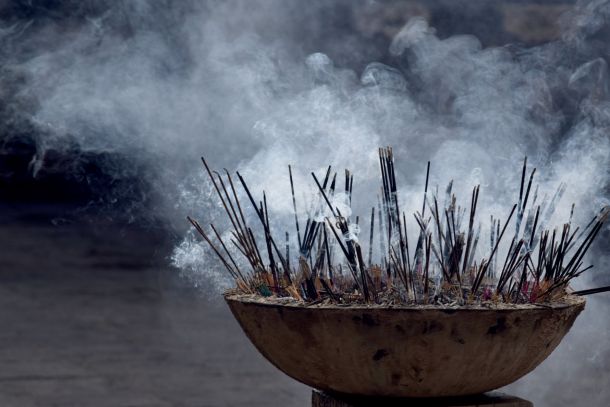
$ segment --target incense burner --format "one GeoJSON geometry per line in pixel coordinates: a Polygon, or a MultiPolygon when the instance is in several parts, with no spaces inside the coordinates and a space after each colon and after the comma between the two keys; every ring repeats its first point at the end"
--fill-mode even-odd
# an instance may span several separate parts
{"type": "Polygon", "coordinates": [[[306,305],[294,302],[283,303],[254,296],[225,294],[225,298],[233,314],[253,344],[269,361],[286,374],[307,385],[327,392],[383,397],[437,397],[471,395],[493,390],[513,382],[534,369],[555,349],[586,305],[583,297],[569,296],[556,303],[541,305],[533,304],[447,307],[428,305],[424,306],[328,305],[306,305]]]}

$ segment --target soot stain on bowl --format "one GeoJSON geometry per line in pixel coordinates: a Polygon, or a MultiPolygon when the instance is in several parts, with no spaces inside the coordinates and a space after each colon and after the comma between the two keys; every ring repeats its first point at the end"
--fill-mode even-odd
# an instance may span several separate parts
{"type": "MultiPolygon", "coordinates": [[[[317,342],[317,338],[308,325],[303,326],[298,318],[293,318],[298,314],[293,311],[295,310],[284,308],[279,306],[274,308],[276,309],[280,319],[292,332],[297,332],[305,338],[306,338],[305,347],[310,348],[315,348],[317,342]]],[[[257,320],[255,322],[258,327],[261,323],[257,320]]]]}
{"type": "Polygon", "coordinates": [[[433,320],[429,321],[426,321],[422,333],[425,334],[430,334],[435,332],[439,332],[443,330],[443,324],[437,321],[433,320]]]}
{"type": "Polygon", "coordinates": [[[456,327],[452,327],[450,334],[451,338],[456,342],[462,344],[462,345],[465,344],[465,340],[461,337],[456,327]]]}
{"type": "Polygon", "coordinates": [[[418,381],[416,382],[421,383],[423,380],[422,374],[423,370],[421,367],[414,365],[412,365],[410,371],[411,369],[411,372],[410,376],[411,376],[413,380],[418,381]]]}
{"type": "Polygon", "coordinates": [[[401,374],[395,373],[394,372],[391,376],[391,384],[394,386],[400,385],[399,384],[402,377],[401,374]]]}
{"type": "Polygon", "coordinates": [[[498,317],[496,324],[490,327],[488,330],[487,334],[491,335],[495,335],[503,332],[507,329],[506,318],[504,317],[500,317],[499,319],[498,317]]]}
{"type": "Polygon", "coordinates": [[[369,326],[379,326],[380,324],[378,320],[370,314],[364,313],[363,312],[362,316],[354,316],[353,319],[356,322],[362,322],[364,325],[369,326]]]}
{"type": "Polygon", "coordinates": [[[373,359],[374,361],[378,361],[389,355],[389,352],[385,349],[378,349],[374,355],[373,354],[373,359]]]}

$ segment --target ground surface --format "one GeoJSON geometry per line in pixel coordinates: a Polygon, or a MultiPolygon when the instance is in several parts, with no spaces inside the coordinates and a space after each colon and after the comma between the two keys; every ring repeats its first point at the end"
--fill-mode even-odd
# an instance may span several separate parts
{"type": "Polygon", "coordinates": [[[263,360],[247,341],[223,304],[212,303],[173,281],[173,272],[164,266],[166,242],[154,234],[99,224],[84,228],[71,224],[56,226],[42,222],[4,220],[0,240],[0,406],[268,406],[270,400],[277,406],[301,406],[309,397],[309,390],[284,376],[263,360]]]}
{"type": "MultiPolygon", "coordinates": [[[[56,221],[35,212],[17,213],[5,208],[0,218],[0,406],[271,406],[309,406],[310,390],[286,377],[265,361],[249,343],[222,303],[210,301],[185,285],[167,265],[166,258],[173,242],[159,233],[115,226],[107,222],[79,223],[56,221]]],[[[608,386],[608,323],[598,319],[598,311],[607,309],[606,302],[591,303],[577,324],[578,328],[541,368],[506,391],[534,402],[537,407],[569,405],[608,406],[610,401],[608,386]]]]}

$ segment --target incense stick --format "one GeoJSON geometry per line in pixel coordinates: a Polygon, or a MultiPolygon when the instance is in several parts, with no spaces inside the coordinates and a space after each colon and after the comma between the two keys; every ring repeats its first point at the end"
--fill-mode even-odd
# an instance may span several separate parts
{"type": "MultiPolygon", "coordinates": [[[[565,184],[560,184],[550,201],[546,198],[538,205],[538,184],[530,198],[536,168],[528,172],[526,157],[521,170],[518,198],[504,222],[491,215],[489,239],[489,254],[483,258],[478,257],[477,248],[481,233],[481,222],[477,221],[480,186],[475,186],[472,191],[469,210],[458,203],[451,180],[445,191],[445,204],[440,206],[437,198],[438,189],[428,197],[431,164],[427,162],[422,209],[413,215],[419,230],[414,252],[410,253],[406,215],[400,211],[394,154],[390,147],[379,148],[380,190],[377,206],[371,208],[367,253],[356,237],[360,217],[356,213],[354,221],[343,215],[340,208],[333,205],[337,174],[328,165],[322,183],[315,174],[311,173],[317,192],[302,233],[297,208],[292,166],[288,165],[292,208],[298,244],[298,259],[291,263],[290,234],[284,231],[285,248],[281,252],[271,230],[270,207],[266,193],[262,191],[262,199],[257,202],[241,174],[235,172],[259,223],[259,233],[250,226],[229,171],[224,168],[224,176],[210,168],[205,158],[200,159],[232,228],[229,233],[232,248],[226,244],[222,234],[214,224],[209,225],[217,242],[192,218],[188,220],[218,258],[236,284],[239,291],[267,296],[283,296],[314,304],[320,301],[407,304],[452,303],[495,301],[540,303],[567,295],[569,283],[592,267],[584,265],[585,257],[608,217],[609,210],[605,207],[583,229],[573,225],[574,204],[566,223],[552,230],[545,227],[566,188],[565,184]],[[508,226],[514,217],[515,233],[509,244],[502,242],[508,226]],[[267,265],[263,260],[256,238],[265,242],[267,265]],[[244,256],[251,270],[245,271],[237,260],[236,255],[244,256]],[[376,235],[379,240],[379,265],[373,259],[376,235]],[[338,248],[344,259],[333,262],[333,253],[338,248]],[[344,265],[348,266],[351,276],[341,273],[344,265]],[[427,205],[431,213],[426,217],[427,205]],[[292,271],[291,264],[298,266],[292,271]],[[375,228],[376,217],[379,225],[375,228]]],[[[350,170],[344,170],[344,191],[348,206],[352,207],[354,175],[350,170]]],[[[610,286],[572,292],[576,295],[587,295],[610,291],[610,286]]]]}

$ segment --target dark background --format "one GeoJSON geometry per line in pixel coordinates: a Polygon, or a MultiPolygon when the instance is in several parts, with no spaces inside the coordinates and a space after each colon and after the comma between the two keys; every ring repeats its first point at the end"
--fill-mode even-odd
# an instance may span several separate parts
{"type": "MultiPolygon", "coordinates": [[[[151,205],[144,168],[118,153],[83,153],[77,143],[60,151],[46,150],[41,168],[34,171],[32,164],[45,133],[28,119],[35,106],[21,93],[28,79],[12,68],[40,48],[41,31],[51,27],[69,30],[109,11],[109,3],[83,1],[0,1],[1,30],[22,30],[20,37],[2,36],[0,54],[0,406],[306,406],[310,391],[277,371],[254,350],[218,298],[192,286],[169,266],[168,256],[182,233],[149,209],[151,205]],[[122,168],[121,178],[107,168],[122,168]]],[[[389,42],[410,16],[423,15],[443,38],[458,34],[475,34],[485,46],[518,43],[531,46],[558,38],[556,19],[571,6],[572,1],[461,1],[391,1],[379,2],[379,7],[362,12],[358,2],[330,2],[323,22],[305,19],[290,35],[301,37],[304,55],[319,50],[333,55],[336,64],[360,71],[369,60],[386,61],[389,42]],[[329,43],[322,27],[329,27],[343,36],[329,43]],[[359,52],[349,52],[357,44],[359,52]]],[[[536,401],[536,405],[609,405],[607,353],[594,358],[582,350],[563,344],[543,366],[509,390],[515,395],[536,401]],[[569,352],[584,357],[575,365],[563,365],[555,354],[569,352]],[[547,373],[561,370],[561,380],[547,373]]],[[[127,38],[132,34],[132,22],[119,16],[112,20],[116,31],[127,38]]],[[[585,313],[574,329],[596,325],[585,313]]],[[[608,342],[607,332],[599,332],[596,340],[608,342]]],[[[154,30],[168,30],[172,27],[150,26],[154,30]]],[[[591,298],[593,305],[606,299],[591,298]]],[[[55,47],[51,41],[42,46],[55,47]]]]}

